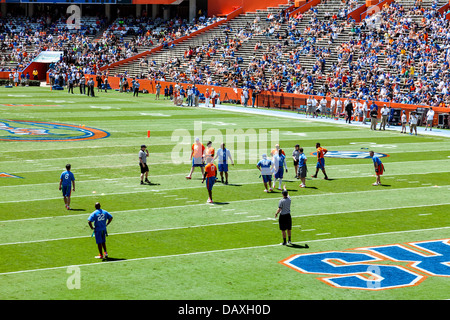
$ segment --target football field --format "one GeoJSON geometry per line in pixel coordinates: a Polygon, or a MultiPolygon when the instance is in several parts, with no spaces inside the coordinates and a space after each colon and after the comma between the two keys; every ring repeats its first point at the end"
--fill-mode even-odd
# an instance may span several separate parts
{"type": "Polygon", "coordinates": [[[95,98],[42,88],[0,88],[0,299],[55,299],[248,300],[307,300],[450,299],[450,140],[445,130],[434,129],[435,135],[420,133],[416,137],[391,129],[373,132],[366,125],[346,125],[343,120],[318,121],[287,111],[252,110],[228,105],[209,108],[176,107],[170,100],[157,100],[150,93],[133,97],[131,93],[99,92],[95,98]],[[286,153],[288,170],[283,181],[292,200],[292,246],[284,246],[275,215],[282,191],[266,193],[256,163],[274,148],[277,142],[286,153]],[[199,169],[195,170],[191,181],[185,178],[191,167],[189,160],[190,148],[197,136],[204,144],[211,139],[216,152],[225,140],[236,164],[229,167],[229,184],[216,183],[213,189],[214,204],[207,204],[208,194],[199,169]],[[87,220],[97,201],[114,217],[108,228],[107,246],[109,258],[103,261],[96,259],[97,247],[87,220]],[[295,177],[291,154],[296,143],[305,149],[309,171],[305,189],[295,177]],[[71,210],[66,209],[58,187],[61,173],[71,163],[77,189],[72,193],[71,210]],[[140,185],[138,151],[143,143],[149,148],[150,184],[140,185]],[[321,171],[314,180],[316,141],[329,151],[325,166],[330,180],[324,180],[321,171]],[[369,149],[380,154],[386,170],[381,179],[382,185],[376,187],[372,160],[368,156],[369,149]]]}

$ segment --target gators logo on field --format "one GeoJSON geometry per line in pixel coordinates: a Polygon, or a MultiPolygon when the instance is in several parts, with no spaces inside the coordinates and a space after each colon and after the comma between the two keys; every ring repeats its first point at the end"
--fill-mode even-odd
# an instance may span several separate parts
{"type": "MultiPolygon", "coordinates": [[[[328,151],[325,155],[324,157],[334,158],[355,159],[365,159],[370,158],[369,152],[355,151],[328,151]]],[[[386,157],[390,156],[388,154],[380,153],[375,153],[373,154],[379,158],[386,157]]],[[[318,152],[313,152],[310,154],[316,156],[318,152]]]]}
{"type": "Polygon", "coordinates": [[[18,176],[4,172],[0,172],[0,178],[19,178],[23,179],[23,177],[18,176]]]}
{"type": "Polygon", "coordinates": [[[339,288],[369,290],[382,290],[414,286],[419,284],[429,276],[440,277],[450,277],[450,239],[428,241],[359,248],[342,251],[332,251],[293,255],[279,262],[303,274],[316,274],[321,275],[319,280],[333,287],[339,288]]]}
{"type": "Polygon", "coordinates": [[[74,125],[45,122],[18,120],[4,120],[0,119],[0,140],[7,141],[72,141],[89,140],[105,138],[109,136],[109,133],[105,131],[93,128],[82,127],[74,125]]]}

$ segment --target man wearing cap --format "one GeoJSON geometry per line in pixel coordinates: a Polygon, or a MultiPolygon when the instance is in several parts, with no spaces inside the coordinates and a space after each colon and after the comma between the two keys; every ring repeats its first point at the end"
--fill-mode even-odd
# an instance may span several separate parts
{"type": "Polygon", "coordinates": [[[148,169],[147,162],[147,158],[149,155],[146,145],[141,145],[141,148],[139,152],[139,163],[141,171],[140,180],[141,180],[140,183],[142,186],[144,183],[144,175],[145,177],[145,183],[151,184],[150,183],[150,181],[148,179],[149,167],[148,169]]]}
{"type": "Polygon", "coordinates": [[[290,212],[291,199],[288,194],[288,192],[285,188],[282,192],[283,198],[279,202],[277,211],[274,218],[277,218],[280,214],[279,221],[279,228],[282,233],[283,241],[282,245],[292,244],[291,239],[292,220],[290,212]],[[288,242],[286,242],[286,232],[287,230],[288,242]]]}
{"type": "Polygon", "coordinates": [[[380,125],[379,130],[385,130],[386,125],[388,120],[389,112],[390,114],[390,109],[384,104],[383,108],[381,110],[381,121],[380,125]]]}

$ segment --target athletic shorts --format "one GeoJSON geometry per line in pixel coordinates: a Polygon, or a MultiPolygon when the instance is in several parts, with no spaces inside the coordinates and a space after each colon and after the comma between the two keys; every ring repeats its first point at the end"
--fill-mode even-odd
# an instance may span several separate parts
{"type": "Polygon", "coordinates": [[[305,165],[298,168],[298,177],[302,178],[306,178],[307,172],[307,166],[305,165]]]}
{"type": "Polygon", "coordinates": [[[385,165],[381,164],[378,166],[378,170],[375,170],[377,176],[379,176],[383,175],[384,170],[384,166],[385,165]]]}
{"type": "Polygon", "coordinates": [[[218,164],[218,168],[219,172],[228,172],[228,164],[224,163],[226,164],[218,164]]]}
{"type": "Polygon", "coordinates": [[[272,175],[262,175],[263,181],[264,183],[271,182],[272,180],[272,175]]]}
{"type": "Polygon", "coordinates": [[[63,184],[62,189],[62,193],[64,197],[70,197],[71,195],[71,185],[64,186],[63,184]]]}
{"type": "Polygon", "coordinates": [[[324,158],[319,158],[321,159],[318,159],[316,166],[316,168],[323,169],[325,168],[325,162],[324,158]]]}
{"type": "Polygon", "coordinates": [[[290,214],[284,214],[279,216],[279,229],[283,231],[284,230],[291,230],[292,228],[292,219],[290,214]]]}
{"type": "Polygon", "coordinates": [[[283,177],[283,169],[281,166],[275,174],[274,177],[276,179],[282,179],[283,177]]]}
{"type": "Polygon", "coordinates": [[[203,158],[201,157],[193,157],[192,162],[192,166],[195,167],[205,167],[205,165],[203,161],[203,158]]]}
{"type": "Polygon", "coordinates": [[[105,230],[95,230],[94,233],[96,241],[97,244],[101,244],[106,242],[107,231],[105,230]]]}
{"type": "Polygon", "coordinates": [[[207,177],[206,180],[206,187],[208,190],[212,190],[214,184],[216,180],[216,177],[207,177]]]}
{"type": "Polygon", "coordinates": [[[147,165],[148,164],[145,164],[139,163],[141,171],[141,173],[145,173],[149,171],[149,169],[147,165]]]}
{"type": "Polygon", "coordinates": [[[293,163],[294,167],[298,165],[299,165],[299,160],[294,160],[293,163]]]}

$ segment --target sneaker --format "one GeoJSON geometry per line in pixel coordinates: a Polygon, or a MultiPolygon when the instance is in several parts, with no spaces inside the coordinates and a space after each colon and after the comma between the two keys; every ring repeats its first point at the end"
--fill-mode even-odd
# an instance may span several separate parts
{"type": "Polygon", "coordinates": [[[303,184],[300,184],[299,187],[301,188],[305,188],[307,186],[303,184]]]}
{"type": "Polygon", "coordinates": [[[380,185],[378,183],[374,183],[371,185],[375,186],[380,185]]]}
{"type": "Polygon", "coordinates": [[[322,178],[325,180],[329,180],[329,178],[327,177],[322,178]]]}
{"type": "Polygon", "coordinates": [[[191,179],[191,177],[190,176],[186,176],[186,179],[191,179]]]}
{"type": "Polygon", "coordinates": [[[71,210],[70,206],[65,207],[68,209],[66,210],[71,210]]]}
{"type": "Polygon", "coordinates": [[[103,255],[99,255],[94,257],[97,259],[103,259],[103,255]]]}
{"type": "Polygon", "coordinates": [[[106,252],[104,252],[104,258],[107,259],[108,257],[108,253],[106,252]]]}
{"type": "Polygon", "coordinates": [[[271,188],[268,190],[271,192],[274,190],[271,188]]]}
{"type": "Polygon", "coordinates": [[[317,176],[315,175],[310,176],[313,178],[317,178],[317,176]]]}
{"type": "Polygon", "coordinates": [[[140,185],[144,185],[144,182],[142,181],[140,181],[140,185]]]}
{"type": "Polygon", "coordinates": [[[279,245],[283,245],[286,246],[288,244],[285,242],[284,242],[279,245]]]}
{"type": "Polygon", "coordinates": [[[289,239],[288,244],[291,245],[292,245],[292,243],[289,239]]]}
{"type": "Polygon", "coordinates": [[[269,191],[266,189],[263,191],[267,193],[269,191]]]}
{"type": "Polygon", "coordinates": [[[278,190],[282,190],[281,186],[280,188],[279,186],[278,190]]]}
{"type": "Polygon", "coordinates": [[[146,183],[150,184],[151,182],[147,179],[146,178],[145,183],[146,183]]]}

